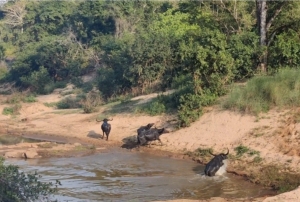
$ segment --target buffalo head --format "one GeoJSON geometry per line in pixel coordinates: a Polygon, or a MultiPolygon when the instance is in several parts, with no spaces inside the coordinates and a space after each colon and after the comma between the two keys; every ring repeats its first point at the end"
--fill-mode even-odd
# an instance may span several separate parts
{"type": "Polygon", "coordinates": [[[103,121],[104,122],[112,121],[114,119],[112,118],[113,119],[104,118],[103,121]]]}
{"type": "Polygon", "coordinates": [[[226,153],[221,153],[217,155],[212,153],[209,149],[209,152],[210,154],[216,157],[216,156],[220,156],[222,159],[226,159],[229,157],[227,157],[229,153],[229,149],[227,147],[227,153],[225,154],[226,153]]]}
{"type": "Polygon", "coordinates": [[[104,122],[112,121],[113,119],[114,118],[111,119],[105,118],[102,120],[98,120],[98,118],[96,118],[96,121],[99,122],[103,121],[104,122]]]}
{"type": "Polygon", "coordinates": [[[221,153],[217,155],[212,153],[213,152],[209,151],[210,154],[214,156],[214,157],[211,161],[206,164],[205,169],[204,171],[205,175],[210,176],[214,176],[216,174],[220,167],[222,167],[224,165],[223,160],[227,159],[227,157],[229,153],[229,149],[227,147],[227,151],[228,150],[226,154],[225,153],[221,153]]]}

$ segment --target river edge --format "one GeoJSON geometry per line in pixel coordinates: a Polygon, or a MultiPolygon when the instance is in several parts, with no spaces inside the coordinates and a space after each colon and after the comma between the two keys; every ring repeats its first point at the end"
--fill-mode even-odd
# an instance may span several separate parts
{"type": "MultiPolygon", "coordinates": [[[[165,151],[157,148],[149,147],[145,146],[137,148],[131,145],[127,146],[121,145],[120,147],[120,142],[112,141],[108,142],[104,142],[100,139],[92,142],[94,143],[92,144],[84,138],[75,138],[71,140],[67,137],[63,137],[59,135],[41,133],[37,134],[34,132],[28,132],[25,134],[20,131],[16,130],[11,130],[7,132],[11,135],[22,138],[23,137],[38,140],[42,140],[42,142],[32,143],[19,143],[5,147],[0,145],[0,154],[4,154],[6,150],[7,151],[13,149],[15,153],[19,154],[30,150],[34,150],[37,152],[38,156],[31,158],[58,158],[79,157],[91,155],[98,153],[106,152],[110,152],[112,150],[125,150],[130,152],[134,152],[151,153],[151,155],[196,162],[202,165],[206,165],[201,161],[186,153],[170,151],[165,151]]],[[[236,201],[251,202],[249,201],[257,202],[264,201],[271,197],[276,195],[269,195],[257,198],[241,198],[229,199],[217,197],[214,197],[210,199],[202,200],[183,199],[167,200],[170,202],[192,202],[196,201],[203,202],[223,202],[236,201]]],[[[239,171],[235,171],[234,168],[229,168],[227,172],[238,176],[242,176],[244,180],[248,180],[246,174],[239,171]]],[[[17,159],[23,160],[25,158],[23,157],[17,159]]],[[[163,202],[161,201],[155,201],[158,202],[163,202]]]]}

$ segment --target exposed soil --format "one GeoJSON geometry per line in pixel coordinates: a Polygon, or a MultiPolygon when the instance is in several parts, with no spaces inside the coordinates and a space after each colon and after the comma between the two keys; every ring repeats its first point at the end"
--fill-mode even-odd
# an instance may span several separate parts
{"type": "MultiPolygon", "coordinates": [[[[202,152],[212,148],[215,153],[225,152],[228,147],[230,154],[230,163],[227,171],[246,177],[254,182],[272,186],[276,186],[260,176],[266,168],[275,168],[271,172],[295,174],[295,180],[300,173],[299,167],[300,161],[300,149],[299,145],[300,139],[300,109],[278,110],[273,110],[269,113],[258,116],[245,115],[235,112],[223,110],[218,106],[208,108],[203,116],[189,127],[177,130],[174,117],[169,115],[157,116],[140,115],[123,110],[116,114],[112,113],[109,118],[113,118],[112,125],[112,130],[108,141],[102,138],[101,123],[95,121],[97,117],[104,117],[109,114],[107,106],[101,108],[98,113],[84,114],[81,109],[59,110],[52,107],[47,107],[45,103],[56,102],[64,97],[58,91],[50,95],[38,96],[38,102],[23,104],[19,115],[13,116],[0,115],[0,134],[8,134],[41,139],[47,141],[63,142],[69,144],[43,145],[51,143],[22,143],[10,146],[0,146],[0,154],[15,151],[21,159],[27,151],[32,158],[39,158],[57,156],[73,156],[88,155],[95,152],[99,152],[112,147],[120,147],[136,152],[150,152],[157,155],[165,155],[175,158],[193,159],[201,163],[206,163],[212,157],[202,152]],[[154,123],[157,128],[165,127],[171,132],[161,135],[163,146],[154,143],[149,147],[136,148],[136,129],[149,123],[154,123]]],[[[257,198],[256,201],[282,201],[287,198],[291,201],[300,201],[300,189],[272,197],[257,198]]],[[[4,102],[9,96],[0,95],[0,112],[9,105],[4,102]]],[[[144,103],[156,95],[151,95],[134,98],[140,103],[144,103]]],[[[230,201],[226,199],[214,198],[208,201],[230,201]]],[[[246,199],[236,200],[234,201],[247,201],[246,199]]]]}

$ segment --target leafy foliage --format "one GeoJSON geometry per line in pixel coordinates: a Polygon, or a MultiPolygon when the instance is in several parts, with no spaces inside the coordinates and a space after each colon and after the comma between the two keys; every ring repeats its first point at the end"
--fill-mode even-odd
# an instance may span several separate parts
{"type": "Polygon", "coordinates": [[[270,48],[270,56],[271,56],[269,60],[271,65],[275,68],[277,69],[283,66],[287,66],[291,68],[299,68],[300,56],[300,39],[297,31],[290,29],[288,31],[277,36],[274,46],[270,48]]]}
{"type": "Polygon", "coordinates": [[[166,108],[164,104],[158,101],[152,101],[149,103],[147,103],[147,105],[140,108],[139,111],[146,113],[152,116],[159,115],[166,112],[166,108]]]}
{"type": "MultiPolygon", "coordinates": [[[[262,56],[268,54],[269,64],[268,71],[272,73],[285,66],[296,68],[299,61],[299,50],[300,6],[296,2],[286,1],[268,1],[267,47],[261,47],[259,42],[260,34],[254,1],[191,1],[169,2],[143,1],[96,1],[37,1],[16,1],[7,3],[1,8],[0,39],[1,43],[0,56],[8,70],[3,72],[2,76],[7,80],[16,82],[17,87],[28,88],[35,93],[44,94],[52,92],[60,82],[67,82],[71,81],[88,93],[93,86],[91,83],[84,86],[80,78],[84,73],[97,72],[96,85],[101,93],[101,100],[108,101],[117,97],[138,95],[151,92],[162,91],[176,87],[177,93],[157,101],[155,109],[160,109],[158,113],[177,108],[181,126],[187,126],[201,115],[202,108],[218,97],[226,93],[226,86],[233,82],[251,78],[257,73],[257,69],[262,60],[262,56]]],[[[265,110],[269,108],[261,98],[256,98],[257,103],[262,103],[259,110],[265,110]]],[[[66,107],[66,103],[62,103],[62,107],[66,107]]]]}
{"type": "Polygon", "coordinates": [[[50,182],[48,183],[40,181],[41,176],[37,173],[29,174],[23,173],[25,172],[20,172],[18,167],[13,165],[4,165],[4,160],[1,156],[0,161],[0,180],[1,184],[0,189],[0,201],[14,202],[45,201],[52,201],[49,197],[57,191],[57,187],[60,183],[58,180],[54,183],[50,182]]]}
{"type": "Polygon", "coordinates": [[[21,105],[19,104],[14,104],[13,106],[9,107],[4,107],[3,111],[2,112],[3,115],[18,115],[21,108],[21,105]]]}

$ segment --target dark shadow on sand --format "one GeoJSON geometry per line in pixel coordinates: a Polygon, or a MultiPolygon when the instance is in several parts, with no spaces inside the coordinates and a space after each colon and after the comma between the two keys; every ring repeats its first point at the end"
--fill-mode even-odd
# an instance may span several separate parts
{"type": "Polygon", "coordinates": [[[102,134],[97,133],[93,130],[91,131],[89,131],[87,135],[87,137],[93,138],[96,139],[102,139],[103,135],[102,137],[102,134]]]}

